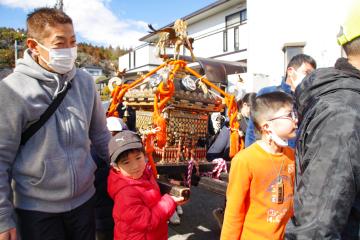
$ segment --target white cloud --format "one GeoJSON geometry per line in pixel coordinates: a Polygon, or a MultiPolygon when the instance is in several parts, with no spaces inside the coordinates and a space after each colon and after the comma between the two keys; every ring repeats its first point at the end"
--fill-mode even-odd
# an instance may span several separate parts
{"type": "MultiPolygon", "coordinates": [[[[137,40],[146,34],[147,28],[146,22],[129,19],[121,19],[112,12],[110,8],[110,4],[111,0],[64,0],[64,10],[73,20],[76,33],[89,42],[100,45],[108,45],[124,47],[128,48],[136,46],[141,43],[137,40]]],[[[27,11],[37,7],[48,6],[54,6],[56,1],[42,0],[34,0],[30,1],[26,0],[0,0],[0,4],[16,8],[21,8],[27,11]]]]}
{"type": "Polygon", "coordinates": [[[24,0],[0,0],[0,4],[3,5],[14,8],[21,8],[28,11],[29,10],[37,7],[44,6],[52,7],[54,6],[56,1],[54,0],[50,1],[44,0],[30,0],[32,1],[24,0]]]}

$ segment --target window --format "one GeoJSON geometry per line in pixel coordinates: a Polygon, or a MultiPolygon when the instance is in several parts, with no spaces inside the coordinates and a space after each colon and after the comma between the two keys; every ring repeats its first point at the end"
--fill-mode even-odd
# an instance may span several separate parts
{"type": "Polygon", "coordinates": [[[133,58],[133,65],[135,69],[136,66],[136,53],[134,50],[133,55],[134,53],[133,58]]]}
{"type": "Polygon", "coordinates": [[[235,52],[237,50],[239,50],[239,27],[235,27],[234,30],[234,48],[235,52]]]}
{"type": "Polygon", "coordinates": [[[127,54],[129,54],[129,69],[131,69],[131,51],[127,54]]]}
{"type": "Polygon", "coordinates": [[[241,11],[240,12],[240,23],[242,23],[246,21],[247,19],[247,10],[245,9],[241,11]]]}
{"type": "Polygon", "coordinates": [[[223,31],[223,51],[226,52],[227,52],[228,48],[227,43],[227,30],[223,31]]]}
{"type": "MultiPolygon", "coordinates": [[[[226,52],[228,51],[228,31],[233,31],[234,35],[234,43],[233,41],[235,51],[239,50],[240,46],[239,45],[239,26],[247,20],[247,11],[248,10],[244,9],[240,11],[225,17],[225,30],[223,33],[223,51],[226,52]]],[[[232,32],[230,32],[230,37],[231,36],[232,32]]],[[[232,45],[231,41],[230,39],[230,44],[232,45]]]]}
{"type": "Polygon", "coordinates": [[[234,27],[245,22],[247,19],[247,10],[245,9],[239,12],[232,14],[228,16],[226,16],[226,28],[229,28],[234,27]]]}
{"type": "Polygon", "coordinates": [[[237,13],[231,14],[233,15],[226,16],[226,28],[230,28],[235,26],[236,25],[240,23],[240,15],[238,11],[237,13]]]}

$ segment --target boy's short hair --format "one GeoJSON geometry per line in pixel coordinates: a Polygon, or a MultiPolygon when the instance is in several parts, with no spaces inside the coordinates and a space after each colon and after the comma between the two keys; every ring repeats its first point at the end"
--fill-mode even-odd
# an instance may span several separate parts
{"type": "Polygon", "coordinates": [[[120,160],[126,158],[131,151],[136,150],[144,152],[144,149],[140,136],[138,135],[134,132],[127,130],[125,130],[118,133],[112,137],[109,143],[109,149],[110,159],[112,163],[116,163],[120,160]]]}
{"type": "Polygon", "coordinates": [[[251,118],[252,118],[256,128],[260,133],[261,129],[261,123],[267,120],[272,118],[274,113],[275,113],[281,108],[287,106],[293,106],[293,98],[288,94],[284,92],[277,91],[277,92],[266,93],[256,97],[251,110],[251,118]]]}
{"type": "Polygon", "coordinates": [[[27,22],[27,37],[30,38],[34,38],[38,40],[40,40],[46,37],[44,30],[46,26],[50,26],[52,27],[58,24],[73,24],[71,18],[66,14],[60,10],[59,9],[51,8],[43,7],[45,8],[39,8],[28,14],[26,22],[27,22]]]}
{"type": "Polygon", "coordinates": [[[347,56],[355,56],[360,55],[360,37],[358,37],[353,40],[349,42],[344,45],[343,44],[343,48],[347,56]]]}

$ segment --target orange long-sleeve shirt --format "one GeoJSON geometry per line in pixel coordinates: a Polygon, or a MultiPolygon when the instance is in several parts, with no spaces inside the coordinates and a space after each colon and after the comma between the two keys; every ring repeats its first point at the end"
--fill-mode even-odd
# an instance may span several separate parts
{"type": "Polygon", "coordinates": [[[285,227],[293,212],[293,193],[295,166],[294,157],[294,152],[290,147],[283,148],[283,152],[278,154],[272,154],[265,151],[258,143],[255,143],[238,153],[232,160],[227,191],[227,200],[224,221],[221,234],[221,240],[237,240],[241,239],[248,240],[261,240],[265,239],[278,240],[284,238],[285,227]],[[284,184],[284,200],[282,204],[272,202],[273,192],[273,185],[277,183],[277,179],[283,160],[284,160],[283,166],[280,175],[284,184]]]}

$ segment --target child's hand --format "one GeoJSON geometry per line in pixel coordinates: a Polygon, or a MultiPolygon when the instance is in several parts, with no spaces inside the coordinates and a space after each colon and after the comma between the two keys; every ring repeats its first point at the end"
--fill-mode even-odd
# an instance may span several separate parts
{"type": "Polygon", "coordinates": [[[182,205],[186,203],[187,201],[183,198],[185,197],[179,197],[170,195],[173,199],[177,205],[182,205]]]}

